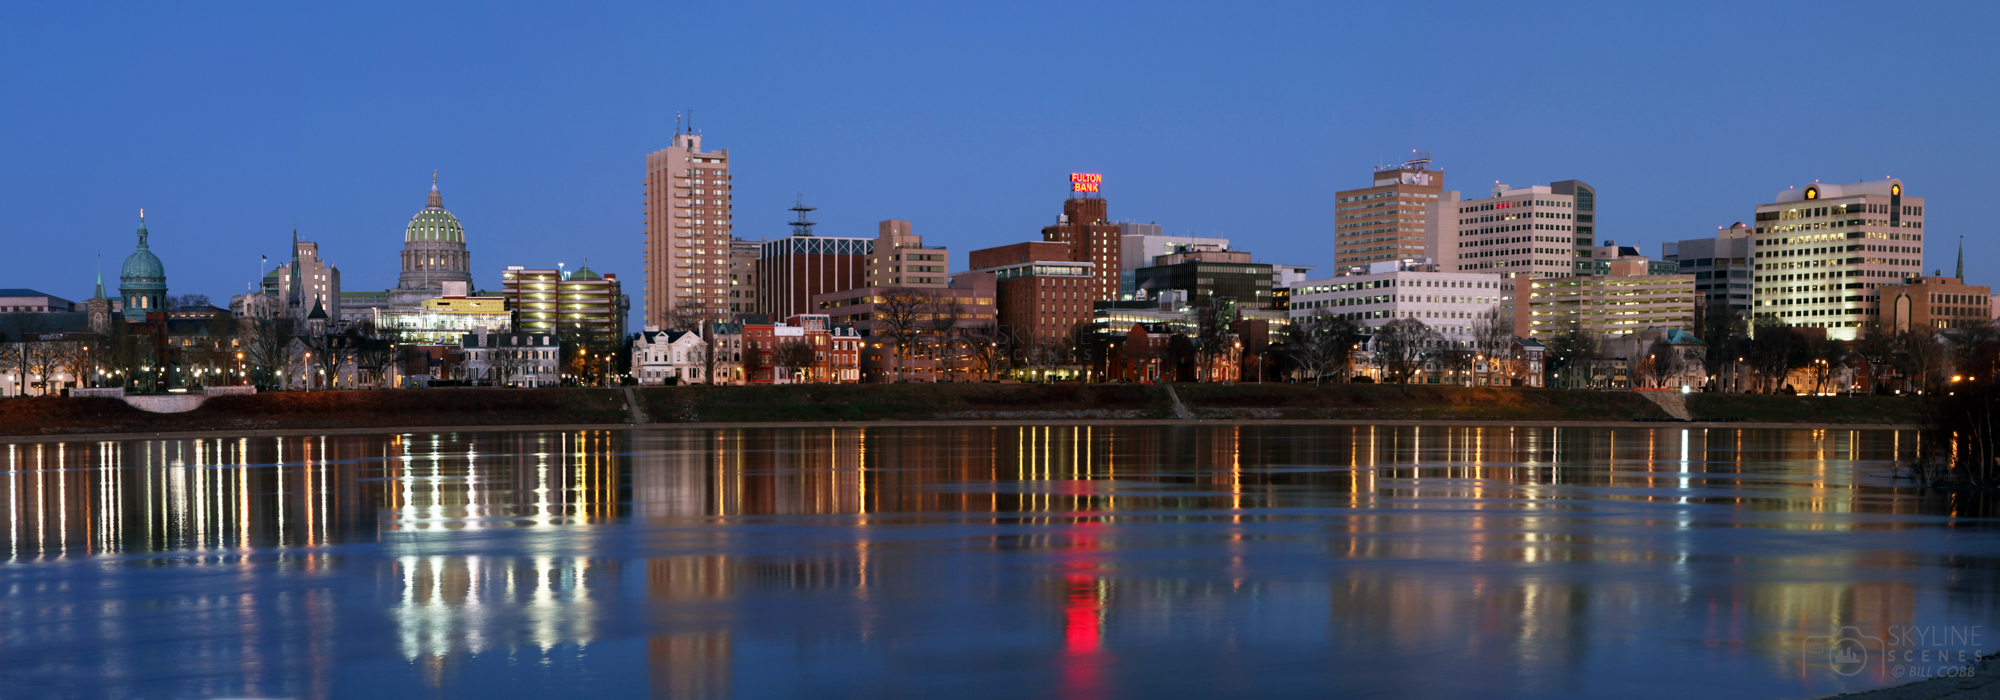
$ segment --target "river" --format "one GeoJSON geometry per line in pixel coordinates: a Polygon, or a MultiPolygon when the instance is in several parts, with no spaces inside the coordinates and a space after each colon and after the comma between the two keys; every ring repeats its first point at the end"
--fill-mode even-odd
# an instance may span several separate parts
{"type": "Polygon", "coordinates": [[[1965,654],[1994,653],[2000,600],[2000,536],[1991,502],[1922,491],[1896,477],[1895,461],[1913,455],[1915,433],[1881,430],[1204,425],[1152,425],[585,430],[131,440],[0,445],[7,547],[0,569],[0,697],[484,698],[489,697],[1026,697],[1071,699],[1181,697],[1815,697],[1946,672],[1965,654]]]}

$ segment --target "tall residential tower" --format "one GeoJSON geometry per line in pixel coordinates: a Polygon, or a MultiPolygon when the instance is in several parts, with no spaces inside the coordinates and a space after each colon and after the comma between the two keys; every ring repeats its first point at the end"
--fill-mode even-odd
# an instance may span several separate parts
{"type": "Polygon", "coordinates": [[[729,310],[732,189],[728,150],[704,151],[701,135],[677,128],[671,147],[647,155],[644,195],[645,325],[670,328],[677,315],[721,316],[729,310]]]}

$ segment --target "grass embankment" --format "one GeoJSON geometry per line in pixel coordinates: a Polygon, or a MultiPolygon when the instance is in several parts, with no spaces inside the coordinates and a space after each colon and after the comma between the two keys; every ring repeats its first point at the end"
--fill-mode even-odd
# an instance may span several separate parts
{"type": "MultiPolygon", "coordinates": [[[[628,421],[623,392],[617,389],[558,388],[550,389],[454,389],[272,393],[214,397],[192,412],[173,414],[146,413],[112,398],[49,398],[0,399],[0,436],[473,426],[619,424],[628,421]]],[[[967,420],[971,421],[1168,420],[1174,415],[1164,387],[1128,385],[901,384],[897,385],[816,385],[642,388],[634,391],[649,419],[656,423],[739,423],[967,420]]],[[[1229,385],[1176,384],[1177,393],[1197,418],[1208,420],[1299,420],[1497,422],[1560,422],[1666,420],[1667,413],[1634,392],[1355,384],[1251,384],[1229,385]]],[[[1735,420],[1760,423],[1843,424],[1916,424],[1924,405],[1915,399],[1891,397],[1809,397],[1696,393],[1685,398],[1696,420],[1735,420]]]]}
{"type": "Polygon", "coordinates": [[[362,391],[286,392],[209,398],[197,409],[183,413],[161,414],[144,412],[116,399],[100,398],[29,397],[0,400],[0,435],[225,431],[293,429],[382,428],[406,426],[441,426],[618,423],[627,420],[623,393],[615,389],[566,388],[526,390],[484,389],[443,389],[416,391],[362,391]]]}
{"type": "Polygon", "coordinates": [[[1435,420],[1442,421],[1595,421],[1666,420],[1668,416],[1662,409],[1635,393],[1618,391],[1581,391],[1523,388],[1461,387],[1434,385],[1326,384],[1276,384],[1198,385],[1176,384],[1176,392],[1197,418],[1218,420],[1239,419],[1435,420]]]}
{"type": "Polygon", "coordinates": [[[1694,393],[1686,396],[1686,404],[1692,416],[1701,421],[1735,420],[1763,423],[1872,424],[1891,424],[1914,425],[1922,421],[1925,403],[1916,397],[1874,396],[1795,396],[1758,394],[1694,393]]]}
{"type": "Polygon", "coordinates": [[[638,398],[649,419],[656,423],[974,420],[1165,419],[1174,416],[1163,388],[1122,384],[917,384],[847,385],[799,385],[732,387],[685,386],[638,389],[638,398]]]}

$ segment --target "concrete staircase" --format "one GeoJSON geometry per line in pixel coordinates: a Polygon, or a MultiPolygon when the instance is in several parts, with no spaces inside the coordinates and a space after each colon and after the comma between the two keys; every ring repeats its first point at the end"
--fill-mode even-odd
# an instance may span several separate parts
{"type": "Polygon", "coordinates": [[[1670,416],[1681,421],[1690,421],[1694,420],[1686,405],[1685,399],[1686,395],[1677,389],[1653,388],[1639,388],[1633,390],[1660,407],[1670,416]]]}

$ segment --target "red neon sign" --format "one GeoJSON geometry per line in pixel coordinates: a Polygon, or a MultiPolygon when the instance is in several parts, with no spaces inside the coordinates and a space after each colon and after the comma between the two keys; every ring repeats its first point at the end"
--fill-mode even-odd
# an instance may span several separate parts
{"type": "Polygon", "coordinates": [[[1071,173],[1070,178],[1073,192],[1088,192],[1092,193],[1099,192],[1103,178],[1102,174],[1086,173],[1071,173]]]}

